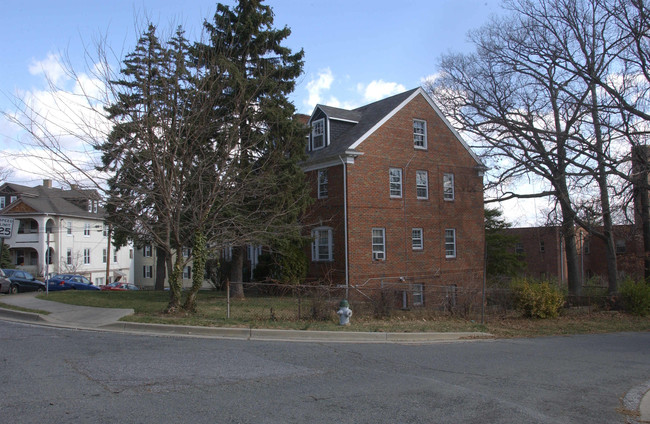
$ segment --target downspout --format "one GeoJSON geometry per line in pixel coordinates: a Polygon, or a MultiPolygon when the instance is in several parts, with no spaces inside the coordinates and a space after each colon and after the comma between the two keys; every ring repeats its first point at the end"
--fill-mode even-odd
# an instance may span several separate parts
{"type": "Polygon", "coordinates": [[[341,161],[343,166],[343,170],[344,208],[344,236],[345,258],[345,298],[348,299],[349,297],[349,270],[348,247],[348,231],[347,190],[347,170],[346,163],[339,154],[339,158],[341,161]]]}

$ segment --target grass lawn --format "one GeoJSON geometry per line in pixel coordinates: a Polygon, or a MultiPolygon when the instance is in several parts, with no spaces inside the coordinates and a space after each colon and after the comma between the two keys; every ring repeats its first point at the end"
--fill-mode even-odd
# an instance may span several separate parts
{"type": "MultiPolygon", "coordinates": [[[[375,318],[372,313],[354,312],[349,328],[339,326],[334,306],[320,305],[322,319],[316,320],[311,318],[312,310],[312,300],[300,300],[290,297],[258,297],[250,296],[244,299],[231,299],[230,318],[226,318],[228,307],[224,292],[200,292],[198,296],[198,312],[194,314],[181,313],[172,315],[163,313],[169,299],[169,292],[140,291],[134,292],[100,292],[66,291],[39,295],[43,299],[86,306],[135,309],[134,315],[123,318],[124,321],[202,326],[317,330],[387,332],[442,332],[471,331],[488,332],[497,337],[528,337],[611,332],[650,331],[650,317],[638,317],[616,311],[567,310],[558,318],[541,320],[524,318],[514,313],[503,316],[492,315],[486,317],[484,325],[477,321],[451,317],[447,315],[424,310],[404,311],[395,311],[389,317],[375,318]]],[[[350,307],[355,311],[355,304],[350,307]]]]}

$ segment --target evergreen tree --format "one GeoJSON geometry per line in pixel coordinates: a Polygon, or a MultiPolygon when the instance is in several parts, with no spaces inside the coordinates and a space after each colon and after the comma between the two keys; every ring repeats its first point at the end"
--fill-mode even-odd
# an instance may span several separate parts
{"type": "Polygon", "coordinates": [[[504,230],[511,227],[511,224],[505,221],[502,217],[502,213],[499,209],[485,208],[485,233],[487,256],[487,277],[490,279],[503,276],[514,276],[523,270],[524,264],[522,256],[515,252],[516,245],[519,241],[517,237],[505,234],[504,230]]]}

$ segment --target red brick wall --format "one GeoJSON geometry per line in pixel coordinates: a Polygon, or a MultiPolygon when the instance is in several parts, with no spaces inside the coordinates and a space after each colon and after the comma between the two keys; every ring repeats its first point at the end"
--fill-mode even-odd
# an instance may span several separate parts
{"type": "MultiPolygon", "coordinates": [[[[477,163],[421,95],[417,96],[360,145],[357,150],[363,152],[348,169],[349,272],[351,285],[365,284],[369,279],[407,277],[422,277],[433,284],[447,285],[456,284],[461,287],[478,286],[482,283],[484,259],[484,234],[482,177],[478,176],[477,163]],[[385,228],[386,240],[386,261],[373,261],[371,241],[373,227],[385,228]],[[416,150],[413,145],[413,118],[427,121],[428,150],[416,150]],[[391,199],[389,193],[389,167],[402,168],[402,199],[391,199]],[[416,195],[415,174],[418,169],[428,171],[429,195],[428,200],[417,200],[416,195]],[[449,228],[456,229],[457,254],[455,259],[445,259],[444,231],[449,228]],[[442,182],[444,173],[454,173],[455,201],[443,201],[442,182]],[[411,228],[423,228],[424,250],[413,251],[411,245],[411,228]]],[[[343,217],[342,184],[342,166],[329,168],[329,198],[325,201],[317,200],[308,216],[309,223],[319,222],[318,217],[343,217]]],[[[335,260],[332,268],[345,271],[344,253],[343,224],[334,225],[335,260]]],[[[316,170],[309,173],[314,198],[316,196],[316,170]]],[[[311,277],[316,276],[320,264],[311,263],[311,277]]]]}

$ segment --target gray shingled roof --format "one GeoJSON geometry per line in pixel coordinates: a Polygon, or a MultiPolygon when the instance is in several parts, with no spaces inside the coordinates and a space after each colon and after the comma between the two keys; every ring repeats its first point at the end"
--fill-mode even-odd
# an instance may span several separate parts
{"type": "Polygon", "coordinates": [[[39,214],[49,214],[93,218],[98,219],[102,219],[104,214],[103,208],[99,208],[97,213],[89,212],[86,207],[82,207],[75,203],[75,200],[80,201],[89,199],[100,200],[98,193],[94,190],[71,189],[67,190],[55,188],[46,187],[42,185],[34,187],[24,186],[12,183],[7,183],[0,186],[0,192],[7,188],[19,196],[19,200],[11,205],[8,205],[0,214],[13,215],[28,213],[11,212],[17,204],[22,203],[33,209],[39,214]]]}
{"type": "Polygon", "coordinates": [[[331,144],[324,149],[308,152],[308,159],[304,162],[307,164],[320,162],[343,155],[350,147],[355,142],[398,106],[418,89],[416,88],[411,90],[386,98],[352,110],[348,110],[322,105],[317,105],[316,108],[321,110],[331,119],[339,119],[356,122],[358,123],[353,126],[334,140],[330,140],[331,144]]]}

